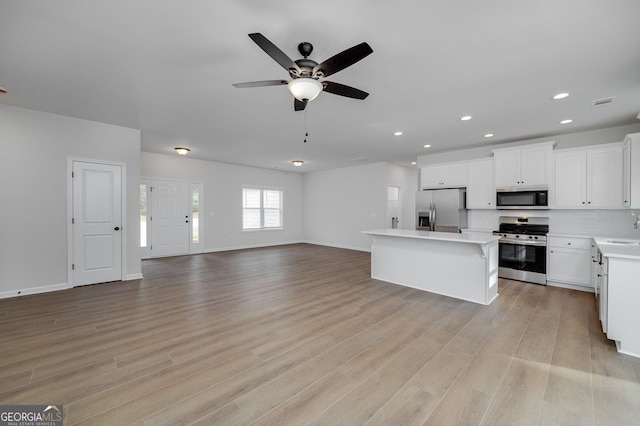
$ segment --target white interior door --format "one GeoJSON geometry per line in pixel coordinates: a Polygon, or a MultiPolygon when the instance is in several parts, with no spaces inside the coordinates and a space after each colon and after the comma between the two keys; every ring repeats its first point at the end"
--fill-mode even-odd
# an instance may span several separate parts
{"type": "Polygon", "coordinates": [[[189,203],[190,199],[189,186],[186,182],[160,181],[154,181],[151,192],[152,205],[151,222],[152,235],[151,244],[151,250],[152,256],[164,256],[189,254],[190,216],[189,203]]]}
{"type": "Polygon", "coordinates": [[[399,198],[400,188],[396,186],[387,186],[387,220],[386,227],[393,228],[398,228],[399,218],[399,198]]]}
{"type": "Polygon", "coordinates": [[[122,172],[121,166],[85,162],[73,161],[73,177],[72,182],[73,204],[73,286],[121,280],[122,276],[122,172]]]}

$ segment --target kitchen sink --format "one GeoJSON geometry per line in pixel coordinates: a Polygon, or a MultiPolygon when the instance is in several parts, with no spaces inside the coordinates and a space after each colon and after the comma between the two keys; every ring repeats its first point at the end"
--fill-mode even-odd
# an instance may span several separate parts
{"type": "Polygon", "coordinates": [[[636,241],[620,240],[606,240],[606,243],[609,244],[631,245],[640,245],[640,242],[636,241]]]}

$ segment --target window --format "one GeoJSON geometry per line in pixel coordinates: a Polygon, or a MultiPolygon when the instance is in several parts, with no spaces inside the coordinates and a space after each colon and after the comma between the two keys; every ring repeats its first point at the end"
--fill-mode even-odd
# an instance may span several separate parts
{"type": "Polygon", "coordinates": [[[279,190],[267,189],[243,188],[243,229],[247,230],[256,229],[273,229],[282,227],[282,204],[283,192],[279,190]]]}
{"type": "Polygon", "coordinates": [[[191,233],[191,239],[192,243],[199,243],[199,214],[200,204],[199,200],[200,188],[197,186],[192,187],[191,212],[191,222],[192,226],[191,233]]]}
{"type": "Polygon", "coordinates": [[[147,184],[140,184],[140,247],[147,247],[147,232],[148,230],[147,213],[148,188],[147,184]]]}

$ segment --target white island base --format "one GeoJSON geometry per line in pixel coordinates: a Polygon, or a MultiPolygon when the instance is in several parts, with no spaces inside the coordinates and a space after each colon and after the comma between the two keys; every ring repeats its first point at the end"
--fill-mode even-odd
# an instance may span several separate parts
{"type": "Polygon", "coordinates": [[[371,274],[372,278],[485,305],[490,304],[498,295],[498,237],[492,235],[471,233],[459,234],[438,232],[389,229],[382,229],[365,232],[371,238],[371,274]]]}

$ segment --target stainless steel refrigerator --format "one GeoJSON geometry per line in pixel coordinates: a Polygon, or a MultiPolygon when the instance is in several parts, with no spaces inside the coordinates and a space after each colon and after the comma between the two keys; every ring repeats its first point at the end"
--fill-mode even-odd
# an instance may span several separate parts
{"type": "Polygon", "coordinates": [[[418,191],[416,195],[416,230],[422,230],[459,233],[462,229],[467,227],[466,189],[440,189],[436,190],[430,190],[418,191]]]}

